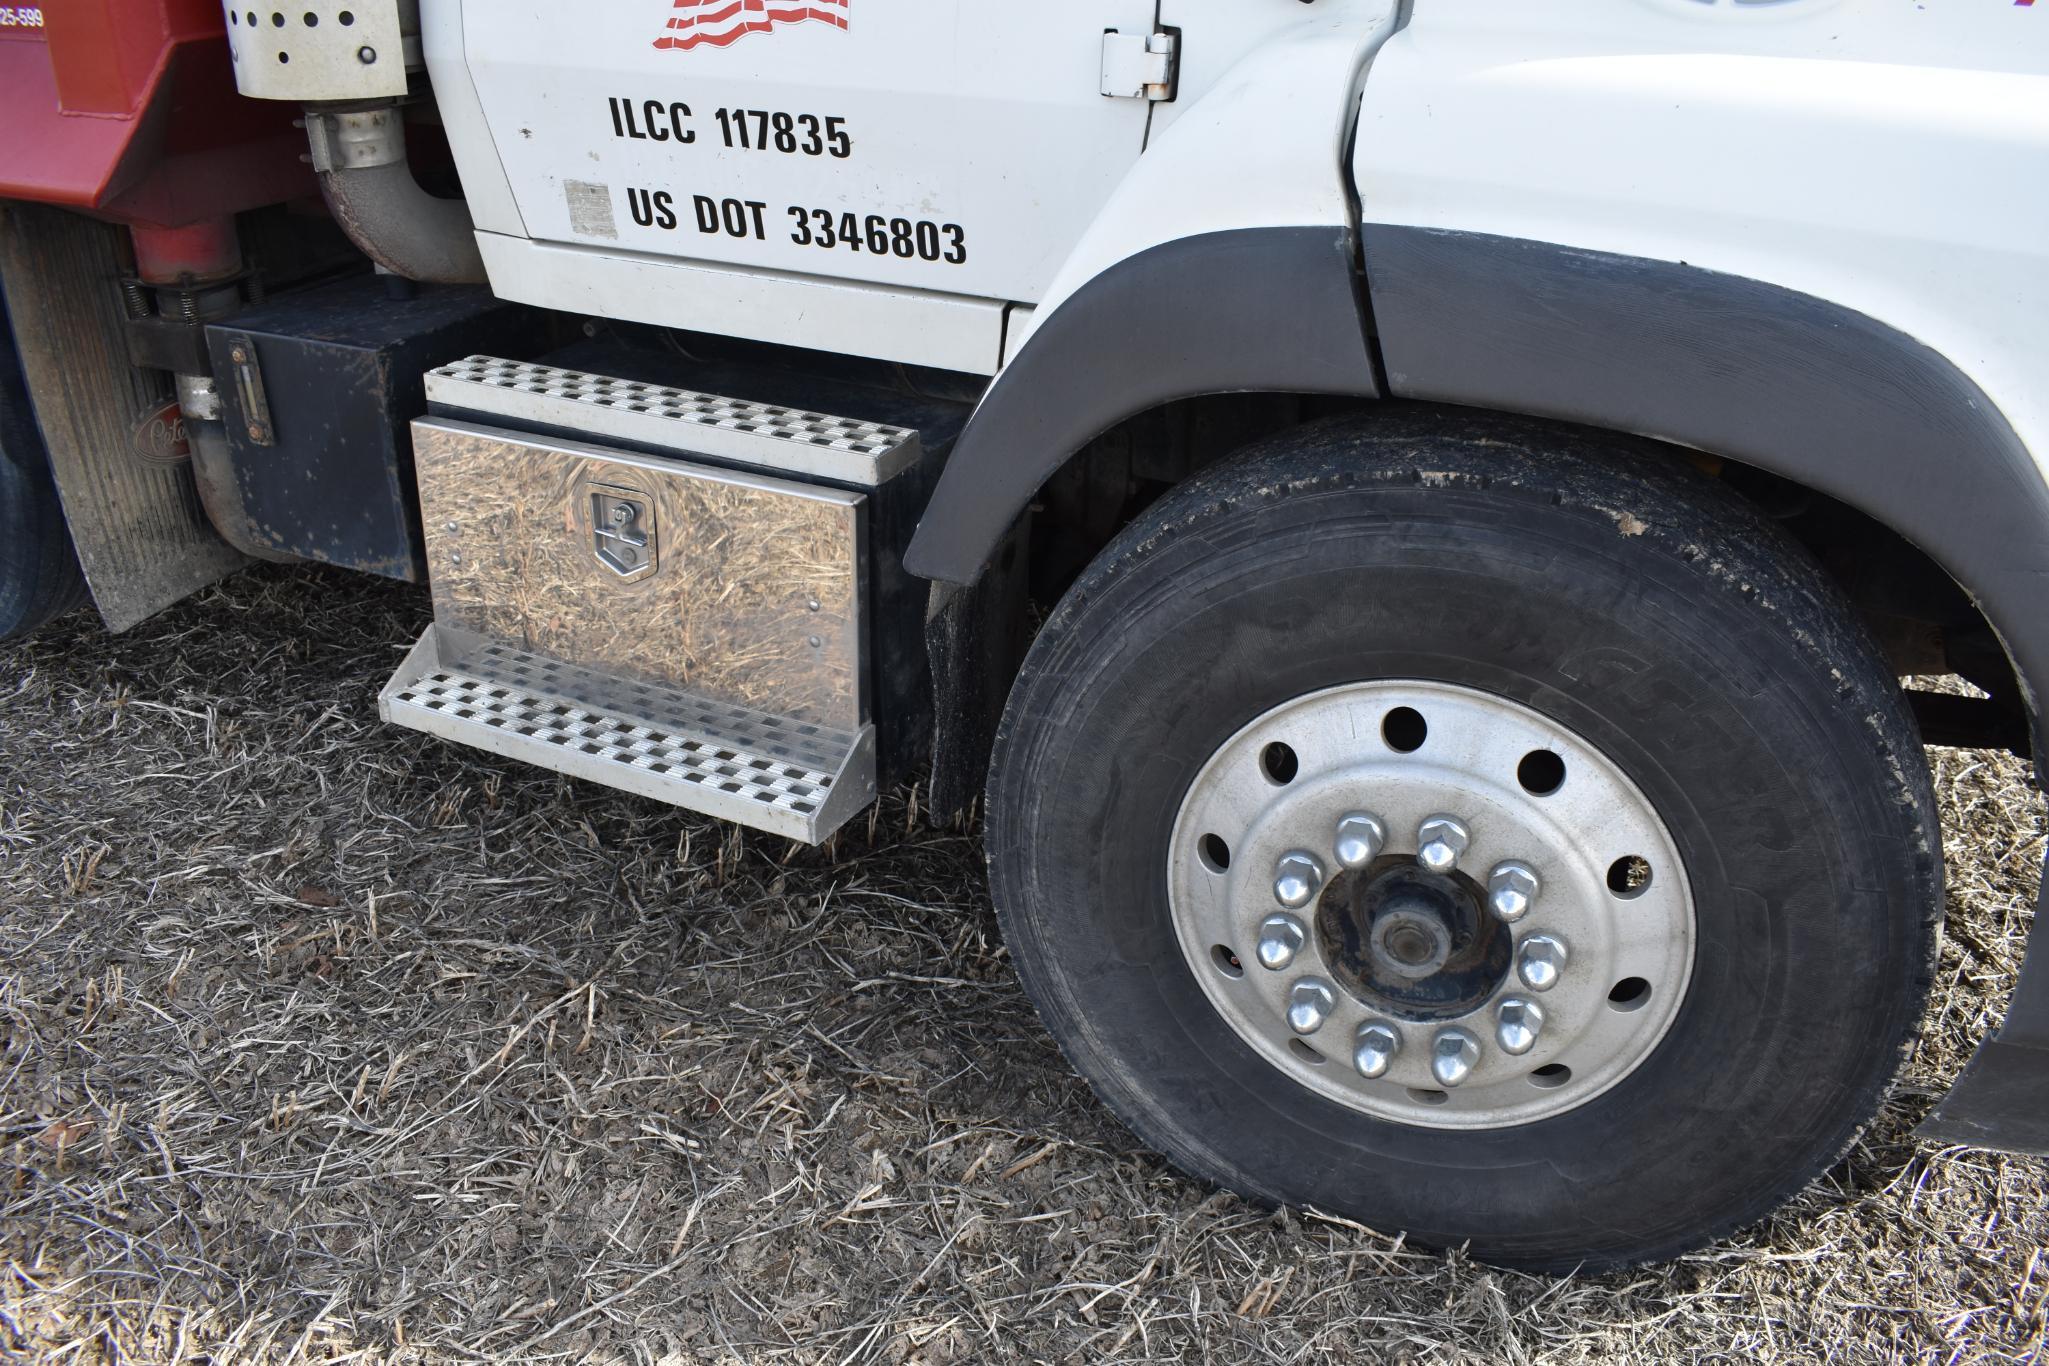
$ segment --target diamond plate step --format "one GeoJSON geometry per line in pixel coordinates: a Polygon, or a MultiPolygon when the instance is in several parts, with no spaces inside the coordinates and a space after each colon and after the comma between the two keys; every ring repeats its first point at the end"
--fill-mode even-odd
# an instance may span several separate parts
{"type": "Polygon", "coordinates": [[[921,451],[920,433],[910,429],[670,387],[479,355],[437,368],[424,377],[429,405],[574,432],[596,440],[610,439],[773,470],[785,474],[875,488],[918,461],[921,451]]]}
{"type": "Polygon", "coordinates": [[[380,713],[387,722],[807,843],[819,843],[876,796],[873,726],[848,733],[570,665],[436,624],[429,627],[379,695],[380,713]]]}

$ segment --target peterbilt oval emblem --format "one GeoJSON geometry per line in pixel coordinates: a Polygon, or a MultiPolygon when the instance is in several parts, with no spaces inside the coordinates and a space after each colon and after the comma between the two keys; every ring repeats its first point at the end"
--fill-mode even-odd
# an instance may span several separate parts
{"type": "Polygon", "coordinates": [[[132,452],[148,464],[175,465],[189,459],[190,448],[179,403],[172,398],[149,408],[138,419],[131,433],[130,443],[132,452]]]}

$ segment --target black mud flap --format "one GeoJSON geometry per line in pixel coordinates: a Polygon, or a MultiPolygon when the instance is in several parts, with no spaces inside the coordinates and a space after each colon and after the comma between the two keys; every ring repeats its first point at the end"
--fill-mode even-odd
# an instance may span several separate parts
{"type": "MultiPolygon", "coordinates": [[[[2049,949],[2038,939],[2031,944],[2010,1000],[2007,1017],[1997,1036],[1982,1042],[1954,1087],[1917,1129],[1918,1136],[1929,1141],[2049,1156],[2049,949]]],[[[2045,887],[2038,895],[2036,926],[2044,925],[2043,907],[2049,899],[2049,869],[2045,869],[2045,887]]]]}
{"type": "Polygon", "coordinates": [[[169,374],[135,367],[127,350],[126,317],[116,282],[121,272],[121,229],[47,206],[13,203],[0,210],[0,267],[23,368],[67,522],[91,596],[110,631],[126,630],[248,562],[221,539],[203,513],[190,460],[172,435],[179,423],[169,374]]]}

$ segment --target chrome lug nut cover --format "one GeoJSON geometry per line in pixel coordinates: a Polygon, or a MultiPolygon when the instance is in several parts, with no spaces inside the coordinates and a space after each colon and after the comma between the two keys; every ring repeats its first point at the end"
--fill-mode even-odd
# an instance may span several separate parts
{"type": "Polygon", "coordinates": [[[1334,852],[1338,862],[1347,869],[1362,868],[1378,857],[1386,841],[1386,826],[1379,816],[1367,812],[1352,812],[1342,817],[1337,824],[1334,852]]]}
{"type": "Polygon", "coordinates": [[[1540,881],[1534,869],[1519,860],[1505,860],[1495,865],[1488,879],[1488,907],[1495,917],[1504,923],[1516,923],[1527,914],[1540,888],[1540,881]]]}
{"type": "Polygon", "coordinates": [[[1470,845],[1470,833],[1464,823],[1454,816],[1434,815],[1421,822],[1418,831],[1418,863],[1428,871],[1441,875],[1448,874],[1456,869],[1459,859],[1470,845]]]}
{"type": "Polygon", "coordinates": [[[1524,985],[1533,991],[1542,992],[1552,989],[1558,982],[1568,961],[1568,948],[1560,938],[1544,933],[1524,940],[1518,952],[1517,973],[1524,985]]]}
{"type": "Polygon", "coordinates": [[[1402,1038],[1392,1025],[1378,1021],[1370,1021],[1360,1026],[1356,1034],[1353,1059],[1355,1068],[1361,1077],[1371,1080],[1383,1077],[1401,1048],[1402,1038]]]}
{"type": "Polygon", "coordinates": [[[1287,1018],[1290,1028],[1298,1035],[1312,1035],[1322,1027],[1335,1005],[1335,995],[1330,985],[1318,978],[1303,978],[1294,984],[1290,992],[1287,1018]]]}
{"type": "Polygon", "coordinates": [[[1317,859],[1306,851],[1296,850],[1283,855],[1277,862],[1275,869],[1273,892],[1278,903],[1291,909],[1301,908],[1315,897],[1322,885],[1323,871],[1317,859]]]}
{"type": "Polygon", "coordinates": [[[1543,1010],[1533,1001],[1510,997],[1501,1001],[1497,1008],[1496,1041],[1505,1053],[1519,1057],[1529,1052],[1536,1042],[1544,1020],[1543,1010]]]}
{"type": "Polygon", "coordinates": [[[1259,963],[1268,970],[1279,971],[1289,966],[1306,941],[1306,931],[1301,921],[1291,914],[1278,913],[1269,916],[1262,922],[1255,952],[1259,963]]]}
{"type": "Polygon", "coordinates": [[[1439,1031],[1432,1042],[1431,1073],[1440,1086],[1448,1089],[1457,1087],[1469,1077],[1481,1058],[1480,1045],[1470,1033],[1460,1027],[1447,1027],[1439,1031]]]}

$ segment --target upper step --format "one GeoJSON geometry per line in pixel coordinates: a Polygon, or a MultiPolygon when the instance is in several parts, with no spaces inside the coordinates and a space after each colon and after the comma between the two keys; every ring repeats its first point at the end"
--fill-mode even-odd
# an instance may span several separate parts
{"type": "Polygon", "coordinates": [[[785,476],[877,487],[916,463],[921,453],[919,433],[905,428],[525,362],[475,355],[428,372],[425,397],[437,407],[492,415],[519,424],[759,467],[785,476]]]}

